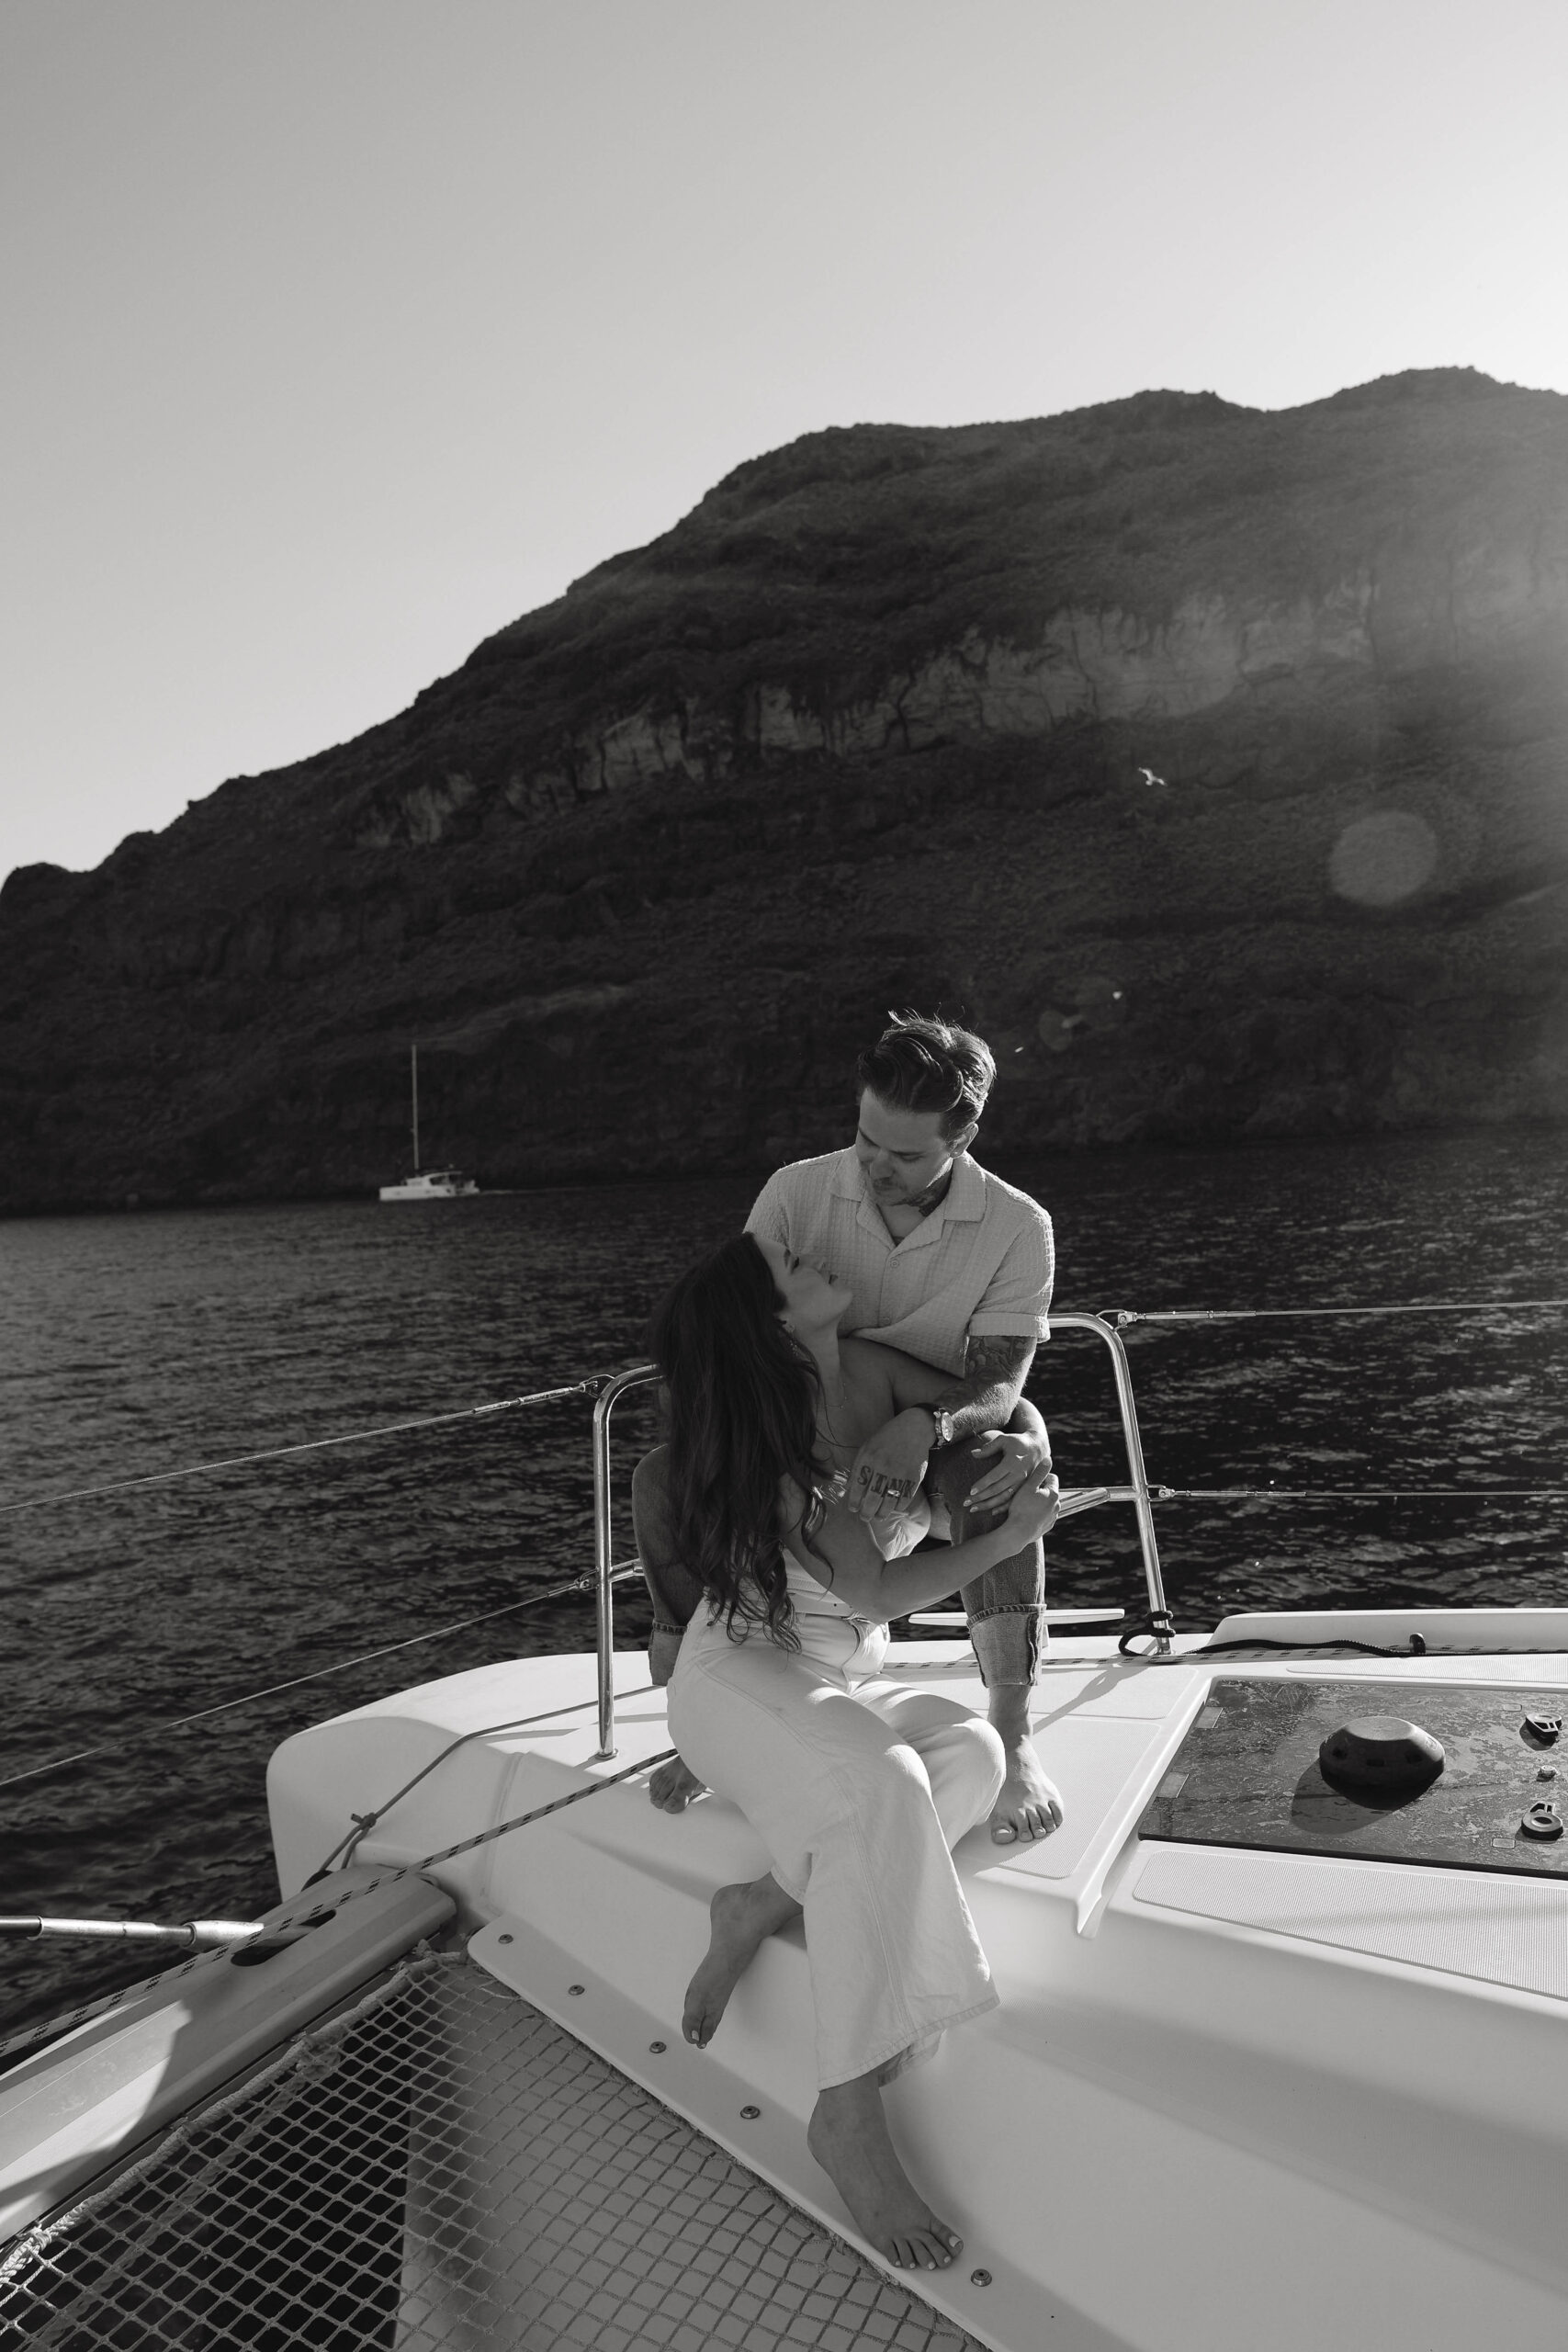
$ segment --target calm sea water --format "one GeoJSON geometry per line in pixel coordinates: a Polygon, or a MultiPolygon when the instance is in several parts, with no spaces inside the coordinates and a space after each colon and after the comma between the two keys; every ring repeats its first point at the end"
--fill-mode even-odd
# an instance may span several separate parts
{"type": "MultiPolygon", "coordinates": [[[[491,1609],[592,1563],[589,1408],[580,1402],[359,1443],[102,1498],[0,1511],[0,1578],[6,1628],[0,1779],[76,1747],[125,1741],[99,1758],[5,1788],[3,1911],[239,1917],[275,1899],[262,1790],[267,1752],[294,1728],[402,1685],[501,1657],[591,1643],[591,1605],[569,1598],[175,1733],[147,1726],[491,1609]]],[[[649,1306],[685,1262],[740,1224],[754,1187],[728,1181],[528,1194],[434,1206],[330,1205],[17,1222],[0,1227],[2,1507],[120,1478],[460,1408],[638,1360],[649,1306]]],[[[1164,1504],[1159,1521],[1168,1589],[1182,1623],[1202,1626],[1231,1606],[1568,1600],[1562,1499],[1423,1498],[1423,1488],[1564,1486],[1565,1314],[1541,1311],[1131,1329],[1129,1341],[1150,1477],[1177,1487],[1253,1487],[1253,1500],[1164,1504]],[[1269,1484],[1314,1490],[1311,1502],[1269,1500],[1269,1484]],[[1332,1490],[1371,1487],[1386,1494],[1336,1503],[1332,1490]]],[[[1535,1132],[1386,1143],[1099,1156],[1011,1170],[1056,1216],[1061,1307],[1279,1307],[1568,1297],[1568,1181],[1564,1136],[1535,1132]]],[[[1042,1352],[1032,1390],[1052,1425],[1064,1484],[1123,1478],[1109,1371],[1098,1342],[1064,1332],[1042,1352]]],[[[1141,1571],[1130,1511],[1107,1510],[1066,1522],[1052,1544],[1053,1590],[1062,1600],[1139,1601],[1141,1571]]],[[[28,1944],[0,1951],[0,2016],[18,2022],[124,1981],[118,1962],[28,1944]]],[[[622,1478],[649,1434],[646,1406],[619,1422],[622,1478]]],[[[627,1600],[619,1625],[628,1645],[646,1631],[642,1605],[627,1600]]]]}

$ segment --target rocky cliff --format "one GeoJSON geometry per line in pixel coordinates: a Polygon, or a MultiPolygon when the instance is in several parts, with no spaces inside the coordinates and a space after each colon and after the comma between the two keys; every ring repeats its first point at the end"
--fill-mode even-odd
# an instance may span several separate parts
{"type": "Polygon", "coordinates": [[[945,430],[862,426],[816,435],[738,469],[662,539],[603,564],[556,603],[504,628],[394,720],[286,771],[227,783],[160,836],[133,835],[95,873],[24,868],[0,891],[0,1204],[15,1207],[352,1191],[386,1180],[405,1160],[407,1039],[419,1033],[427,1150],[511,1182],[761,1165],[839,1138],[852,1049],[896,1001],[968,1012],[1003,1064],[987,1139],[992,1155],[1098,1143],[1337,1133],[1568,1115],[1568,402],[1459,370],[1398,376],[1281,414],[1162,392],[1046,420],[945,430]]]}

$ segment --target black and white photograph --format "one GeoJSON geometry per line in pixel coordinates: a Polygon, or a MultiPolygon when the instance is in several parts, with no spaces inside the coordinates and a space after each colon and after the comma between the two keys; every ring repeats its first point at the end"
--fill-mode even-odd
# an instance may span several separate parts
{"type": "Polygon", "coordinates": [[[77,2352],[1454,2352],[1568,2338],[1568,11],[1542,0],[2,0],[0,110],[0,2340],[77,2352]]]}

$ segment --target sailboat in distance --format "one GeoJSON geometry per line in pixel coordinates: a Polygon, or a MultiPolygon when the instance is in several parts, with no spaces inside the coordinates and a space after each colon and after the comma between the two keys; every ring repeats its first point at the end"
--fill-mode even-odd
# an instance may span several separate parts
{"type": "Polygon", "coordinates": [[[417,1040],[411,1040],[411,1069],[412,1158],[412,1174],[395,1183],[380,1187],[378,1196],[382,1202],[448,1200],[479,1195],[479,1189],[474,1180],[455,1168],[446,1167],[421,1171],[420,1158],[417,1040]]]}

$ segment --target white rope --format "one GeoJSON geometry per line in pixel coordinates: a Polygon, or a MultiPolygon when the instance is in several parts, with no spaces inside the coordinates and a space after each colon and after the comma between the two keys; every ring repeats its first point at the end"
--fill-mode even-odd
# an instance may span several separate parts
{"type": "Polygon", "coordinates": [[[670,1747],[548,1803],[428,1855],[410,1866],[416,1873],[483,1846],[516,1829],[544,1818],[675,1758],[679,1751],[670,1747]]]}
{"type": "MultiPolygon", "coordinates": [[[[461,1747],[473,1740],[517,1731],[563,1715],[581,1712],[597,1704],[596,1695],[525,1718],[482,1726],[459,1736],[423,1765],[416,1774],[381,1804],[363,1814],[351,1814],[351,1827],[303,1884],[308,1889],[328,1875],[342,1854],[341,1870],[351,1868],[358,1843],[416,1786],[461,1747]]],[[[655,1687],[650,1682],[613,1693],[616,1700],[644,1692],[655,1687]]]]}
{"type": "Polygon", "coordinates": [[[585,1396],[596,1396],[610,1375],[593,1375],[576,1384],[462,1408],[449,1412],[246,1453],[96,1486],[57,1491],[15,1502],[0,1503],[0,1515],[10,1515],[62,1503],[116,1493],[336,1446],[495,1415],[524,1407],[585,1396]]]}

